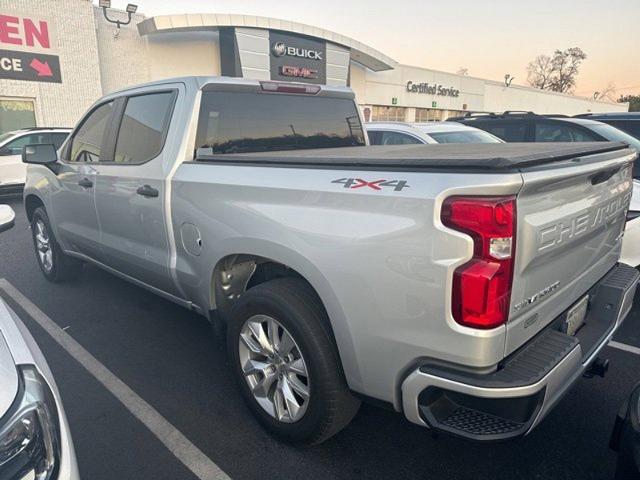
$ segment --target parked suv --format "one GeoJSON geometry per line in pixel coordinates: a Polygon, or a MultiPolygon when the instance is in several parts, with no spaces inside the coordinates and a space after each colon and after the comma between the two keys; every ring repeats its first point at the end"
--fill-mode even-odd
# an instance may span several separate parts
{"type": "Polygon", "coordinates": [[[640,112],[621,112],[617,113],[589,113],[574,116],[577,118],[582,118],[594,120],[608,124],[617,128],[639,139],[640,139],[640,112]]]}
{"type": "Polygon", "coordinates": [[[53,144],[57,150],[62,144],[72,129],[66,128],[36,127],[7,132],[0,136],[0,194],[14,191],[19,191],[22,185],[24,185],[26,176],[26,165],[22,163],[22,150],[25,145],[36,144],[53,144]]]}

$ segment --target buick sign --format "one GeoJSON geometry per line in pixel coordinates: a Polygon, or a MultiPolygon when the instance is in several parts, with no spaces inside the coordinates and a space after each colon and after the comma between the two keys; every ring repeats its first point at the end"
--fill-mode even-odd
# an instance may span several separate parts
{"type": "Polygon", "coordinates": [[[273,54],[278,57],[284,56],[286,53],[287,48],[284,42],[275,42],[273,45],[272,50],[273,54]]]}
{"type": "Polygon", "coordinates": [[[315,50],[291,46],[287,45],[283,42],[279,41],[280,42],[275,42],[272,46],[272,53],[277,57],[287,56],[294,57],[310,59],[315,60],[323,60],[322,52],[315,50]]]}
{"type": "Polygon", "coordinates": [[[271,30],[269,34],[268,52],[270,67],[270,75],[272,80],[305,82],[304,83],[322,84],[326,83],[326,42],[315,38],[271,30]]]}

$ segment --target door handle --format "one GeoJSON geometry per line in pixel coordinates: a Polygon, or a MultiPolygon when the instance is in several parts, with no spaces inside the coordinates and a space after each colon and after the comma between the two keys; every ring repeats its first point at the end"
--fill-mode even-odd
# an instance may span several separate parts
{"type": "Polygon", "coordinates": [[[152,197],[154,198],[159,196],[159,191],[149,185],[145,185],[140,187],[137,189],[137,194],[146,197],[152,197]]]}
{"type": "Polygon", "coordinates": [[[85,177],[78,182],[78,185],[84,188],[88,189],[93,187],[93,182],[89,179],[85,177]]]}

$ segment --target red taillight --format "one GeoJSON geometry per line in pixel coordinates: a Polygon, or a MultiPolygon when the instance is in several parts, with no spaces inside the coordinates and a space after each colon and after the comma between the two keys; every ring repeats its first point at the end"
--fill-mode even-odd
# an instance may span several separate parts
{"type": "Polygon", "coordinates": [[[470,235],[474,243],[474,255],[470,261],[456,269],[453,280],[452,299],[452,311],[454,319],[460,324],[476,328],[489,329],[504,324],[508,318],[514,265],[516,222],[516,202],[514,196],[502,197],[473,197],[450,197],[444,201],[441,217],[443,224],[450,228],[470,235]]]}

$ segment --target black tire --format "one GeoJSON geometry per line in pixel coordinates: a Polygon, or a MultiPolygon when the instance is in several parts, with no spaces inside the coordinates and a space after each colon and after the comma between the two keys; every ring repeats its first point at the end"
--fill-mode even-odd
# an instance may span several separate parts
{"type": "Polygon", "coordinates": [[[229,316],[227,330],[227,346],[232,368],[245,401],[264,428],[281,440],[295,444],[308,445],[318,444],[331,437],[345,427],[357,412],[360,402],[351,393],[346,382],[337,350],[328,326],[328,319],[321,303],[314,291],[302,280],[294,278],[280,278],[257,285],[246,292],[233,307],[229,316]],[[256,315],[267,315],[277,320],[293,338],[303,356],[309,375],[309,397],[305,412],[301,418],[293,423],[285,423],[277,419],[260,406],[254,397],[242,371],[239,342],[242,329],[248,319],[256,315]]]}
{"type": "Polygon", "coordinates": [[[68,281],[75,279],[80,275],[83,265],[81,261],[64,254],[58,243],[52,230],[48,216],[43,207],[37,207],[33,214],[31,222],[31,228],[37,262],[42,272],[46,279],[52,282],[57,283],[68,281]],[[51,265],[46,267],[39,253],[37,235],[39,224],[40,223],[45,227],[49,242],[49,248],[51,251],[51,265]]]}

